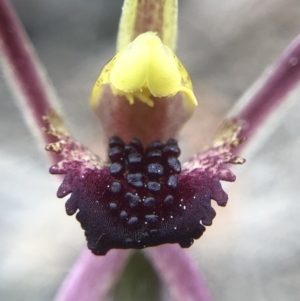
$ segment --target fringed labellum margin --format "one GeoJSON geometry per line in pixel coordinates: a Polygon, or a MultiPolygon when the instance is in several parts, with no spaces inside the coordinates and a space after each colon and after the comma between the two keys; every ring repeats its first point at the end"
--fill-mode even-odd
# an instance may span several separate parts
{"type": "Polygon", "coordinates": [[[215,212],[211,206],[211,199],[215,200],[219,206],[225,206],[227,201],[228,197],[221,187],[220,180],[234,181],[235,177],[224,164],[229,163],[244,163],[243,159],[234,156],[231,152],[232,147],[236,146],[243,140],[238,138],[238,134],[241,129],[237,121],[230,121],[223,129],[211,148],[195,156],[183,165],[183,170],[178,159],[180,151],[176,140],[170,139],[165,143],[158,141],[151,142],[145,149],[138,139],[133,139],[127,145],[118,137],[110,138],[108,156],[110,162],[100,162],[99,158],[89,150],[71,137],[66,131],[61,122],[56,121],[61,119],[53,111],[45,118],[49,125],[45,131],[57,137],[59,141],[53,144],[47,144],[46,149],[63,156],[63,160],[50,168],[51,174],[66,174],[65,178],[59,189],[57,194],[59,198],[72,194],[65,204],[68,215],[73,215],[78,211],[76,216],[85,232],[89,248],[95,255],[104,255],[112,248],[125,249],[132,248],[137,249],[169,243],[177,243],[182,247],[188,247],[204,233],[205,227],[212,224],[215,212]]]}

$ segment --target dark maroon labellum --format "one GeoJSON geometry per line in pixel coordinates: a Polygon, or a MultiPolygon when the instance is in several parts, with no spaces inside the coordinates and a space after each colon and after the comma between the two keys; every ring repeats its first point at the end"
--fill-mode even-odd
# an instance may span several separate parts
{"type": "Polygon", "coordinates": [[[181,152],[176,139],[170,139],[165,143],[156,140],[144,147],[139,139],[133,139],[126,145],[121,138],[114,136],[109,139],[108,157],[111,162],[101,161],[99,156],[77,141],[70,136],[60,116],[55,111],[51,110],[44,118],[48,126],[44,129],[47,133],[57,138],[58,142],[46,144],[46,150],[59,155],[63,158],[49,169],[51,174],[66,175],[57,192],[57,197],[62,198],[70,194],[69,198],[66,203],[66,209],[68,216],[77,213],[76,217],[85,231],[88,247],[95,255],[103,255],[112,249],[126,249],[130,248],[139,249],[169,243],[177,243],[182,247],[188,247],[204,233],[205,227],[211,225],[216,213],[210,204],[213,199],[220,206],[226,206],[228,195],[223,191],[220,181],[235,181],[236,177],[227,166],[228,163],[235,164],[243,164],[246,160],[232,153],[232,149],[246,139],[239,136],[243,126],[242,122],[236,119],[226,120],[215,137],[211,146],[195,155],[182,166],[178,158],[181,152]]]}
{"type": "Polygon", "coordinates": [[[181,172],[181,165],[179,160],[180,150],[175,139],[170,139],[165,144],[159,141],[154,141],[144,149],[139,139],[134,139],[127,145],[118,137],[112,137],[109,141],[108,156],[111,161],[110,166],[101,168],[79,168],[69,169],[57,196],[62,197],[68,193],[72,193],[66,204],[67,213],[71,215],[78,211],[77,218],[85,232],[89,248],[95,255],[105,255],[110,249],[117,248],[125,249],[130,248],[138,249],[168,243],[178,243],[183,247],[189,247],[195,239],[199,238],[205,230],[204,225],[211,225],[215,212],[211,206],[211,199],[215,199],[220,204],[226,204],[227,196],[222,190],[219,180],[208,175],[199,169],[181,172]]]}

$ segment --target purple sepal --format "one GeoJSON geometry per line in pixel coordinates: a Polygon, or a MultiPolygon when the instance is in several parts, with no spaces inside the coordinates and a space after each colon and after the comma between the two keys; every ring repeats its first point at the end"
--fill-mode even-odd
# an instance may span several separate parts
{"type": "Polygon", "coordinates": [[[171,296],[171,300],[176,301],[188,300],[191,301],[212,301],[213,299],[201,274],[197,266],[190,257],[188,253],[181,249],[176,245],[165,245],[154,248],[150,248],[145,252],[146,256],[150,259],[153,266],[159,274],[162,281],[168,290],[171,296]]]}
{"type": "Polygon", "coordinates": [[[130,255],[130,252],[115,250],[111,252],[105,257],[96,257],[87,250],[84,250],[81,255],[68,273],[54,300],[57,301],[84,301],[82,300],[95,301],[106,300],[112,288],[120,276],[127,262],[130,255]]]}

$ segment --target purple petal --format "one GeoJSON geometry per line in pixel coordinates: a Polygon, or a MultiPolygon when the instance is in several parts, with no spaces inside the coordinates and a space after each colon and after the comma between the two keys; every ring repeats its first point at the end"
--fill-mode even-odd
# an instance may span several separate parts
{"type": "Polygon", "coordinates": [[[288,96],[300,81],[300,36],[298,36],[291,43],[271,68],[254,86],[249,92],[248,91],[231,113],[231,115],[245,121],[246,125],[242,130],[241,135],[246,136],[250,142],[253,138],[257,132],[261,132],[263,124],[271,117],[284,101],[288,100],[288,96]]]}
{"type": "Polygon", "coordinates": [[[97,257],[92,254],[88,251],[84,251],[79,258],[70,271],[67,277],[64,281],[54,301],[83,301],[81,300],[95,301],[104,300],[110,292],[113,286],[120,276],[131,252],[113,250],[105,258],[97,257]]]}
{"type": "Polygon", "coordinates": [[[48,142],[53,141],[50,136],[45,134],[42,129],[45,125],[43,118],[51,107],[57,107],[55,93],[49,81],[46,76],[46,73],[39,62],[22,26],[9,3],[4,0],[0,0],[0,50],[3,60],[4,73],[11,87],[12,92],[17,96],[18,104],[31,130],[45,141],[48,142]]]}
{"type": "Polygon", "coordinates": [[[146,253],[147,257],[149,258],[169,291],[173,301],[211,301],[212,298],[198,269],[187,253],[182,250],[177,246],[168,246],[166,245],[148,249],[146,253]]]}
{"type": "Polygon", "coordinates": [[[234,174],[229,169],[227,165],[228,163],[235,164],[243,164],[246,160],[233,154],[233,149],[239,146],[245,139],[241,134],[245,124],[237,119],[229,119],[223,123],[215,137],[211,147],[195,155],[189,160],[183,164],[183,171],[188,172],[195,170],[199,173],[203,173],[209,178],[213,178],[219,180],[234,182],[236,178],[234,174]]]}
{"type": "MultiPolygon", "coordinates": [[[[100,158],[86,147],[72,138],[68,132],[64,123],[62,119],[54,110],[50,110],[46,116],[42,119],[46,122],[44,130],[47,134],[55,137],[60,140],[56,142],[47,144],[46,149],[48,151],[59,155],[65,158],[50,168],[50,172],[54,174],[66,174],[70,170],[75,170],[87,168],[91,168],[100,167],[100,158]]],[[[60,194],[63,192],[59,192],[60,194]]]]}

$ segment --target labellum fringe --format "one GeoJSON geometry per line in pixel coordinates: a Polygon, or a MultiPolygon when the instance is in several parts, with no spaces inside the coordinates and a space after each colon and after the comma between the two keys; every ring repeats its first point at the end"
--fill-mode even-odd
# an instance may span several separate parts
{"type": "Polygon", "coordinates": [[[105,255],[111,248],[126,249],[130,248],[139,249],[169,243],[177,243],[182,247],[190,247],[194,240],[200,238],[205,230],[205,226],[210,226],[216,214],[211,205],[211,199],[215,200],[219,206],[225,206],[227,201],[228,197],[221,187],[220,180],[235,181],[235,175],[224,165],[228,163],[241,164],[244,160],[231,154],[231,149],[243,140],[237,137],[241,127],[236,119],[226,123],[212,147],[201,153],[196,155],[189,161],[184,164],[182,170],[179,159],[180,149],[176,140],[170,138],[167,142],[154,141],[144,148],[140,140],[135,138],[127,144],[117,136],[111,137],[109,141],[108,154],[109,162],[100,162],[99,158],[69,135],[56,114],[53,110],[46,119],[50,126],[45,130],[59,139],[57,143],[47,145],[46,149],[63,156],[63,160],[50,168],[51,174],[67,174],[58,190],[57,196],[61,198],[71,194],[66,203],[67,214],[72,215],[78,211],[76,216],[85,232],[89,248],[95,255],[105,255]]]}

